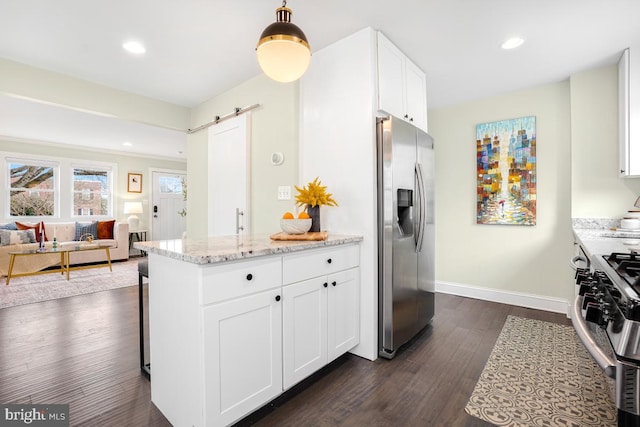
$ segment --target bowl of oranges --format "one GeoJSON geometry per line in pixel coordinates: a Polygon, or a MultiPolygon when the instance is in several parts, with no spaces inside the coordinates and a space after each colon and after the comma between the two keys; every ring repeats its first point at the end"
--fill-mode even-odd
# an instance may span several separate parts
{"type": "Polygon", "coordinates": [[[299,213],[297,219],[291,212],[287,212],[281,217],[280,224],[282,231],[288,234],[305,234],[311,227],[312,221],[307,213],[304,211],[299,213]]]}

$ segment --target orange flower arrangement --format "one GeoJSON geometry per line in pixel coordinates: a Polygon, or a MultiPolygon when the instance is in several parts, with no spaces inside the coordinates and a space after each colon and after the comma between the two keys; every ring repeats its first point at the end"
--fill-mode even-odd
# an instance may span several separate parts
{"type": "Polygon", "coordinates": [[[326,186],[322,186],[318,176],[313,181],[307,184],[307,186],[301,188],[297,186],[294,187],[299,193],[296,197],[296,204],[299,206],[307,205],[312,207],[325,205],[328,206],[338,206],[338,203],[333,198],[331,193],[327,193],[326,186]]]}

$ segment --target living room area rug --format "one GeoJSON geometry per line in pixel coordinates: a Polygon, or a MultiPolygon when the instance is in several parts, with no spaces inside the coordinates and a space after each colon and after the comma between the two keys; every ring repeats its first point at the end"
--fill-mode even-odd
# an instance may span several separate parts
{"type": "Polygon", "coordinates": [[[465,409],[468,414],[499,426],[617,426],[617,411],[613,398],[613,381],[606,377],[581,343],[572,327],[509,315],[465,409]]]}
{"type": "Polygon", "coordinates": [[[0,309],[21,305],[108,290],[137,285],[138,281],[138,262],[140,258],[135,258],[125,261],[118,261],[112,262],[113,272],[109,271],[109,266],[71,271],[69,281],[65,275],[55,272],[33,276],[27,276],[11,278],[8,286],[5,285],[6,281],[6,276],[0,277],[0,309]]]}

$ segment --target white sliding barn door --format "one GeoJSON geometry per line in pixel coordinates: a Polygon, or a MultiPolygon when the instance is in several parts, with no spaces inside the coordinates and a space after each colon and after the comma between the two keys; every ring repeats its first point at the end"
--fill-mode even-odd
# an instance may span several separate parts
{"type": "Polygon", "coordinates": [[[208,236],[241,235],[249,233],[250,162],[250,149],[249,114],[245,113],[231,119],[226,120],[209,128],[208,133],[208,187],[209,191],[208,204],[208,236]]]}

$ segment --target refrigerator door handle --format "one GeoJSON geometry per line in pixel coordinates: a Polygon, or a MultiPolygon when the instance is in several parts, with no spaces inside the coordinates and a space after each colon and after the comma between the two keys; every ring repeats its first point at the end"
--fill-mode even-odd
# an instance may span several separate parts
{"type": "Polygon", "coordinates": [[[419,201],[418,206],[419,206],[418,223],[418,229],[416,245],[416,252],[419,253],[421,252],[423,244],[425,227],[426,215],[426,196],[424,182],[423,177],[422,166],[420,163],[416,163],[416,175],[418,186],[418,197],[419,201]]]}

